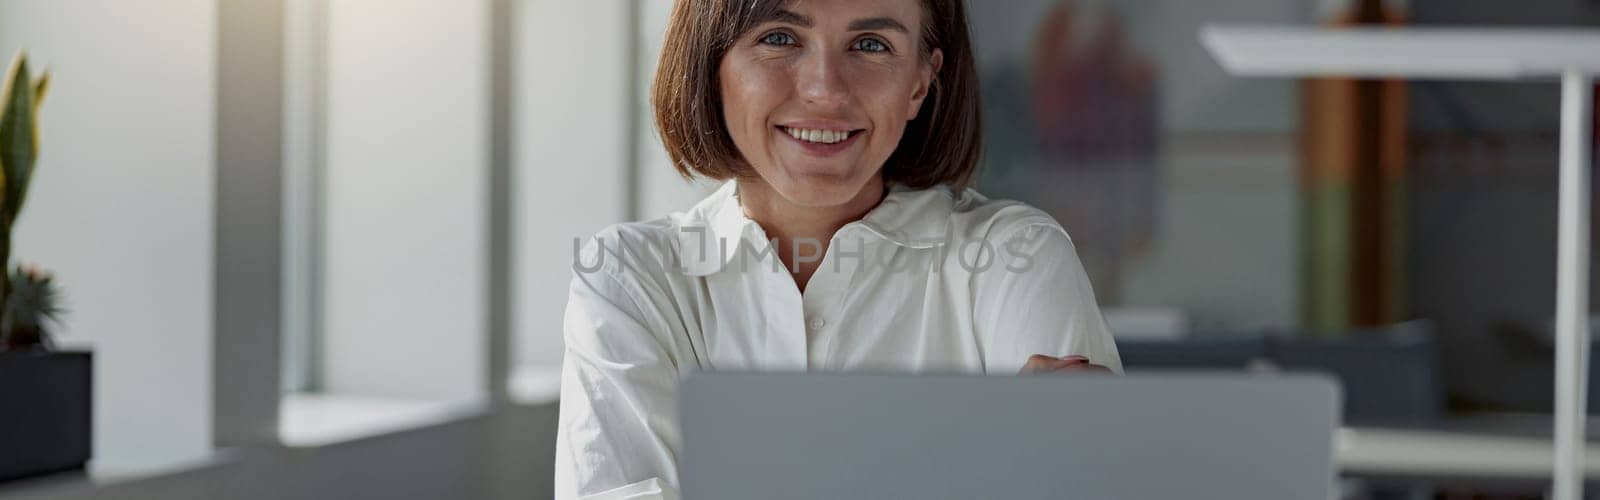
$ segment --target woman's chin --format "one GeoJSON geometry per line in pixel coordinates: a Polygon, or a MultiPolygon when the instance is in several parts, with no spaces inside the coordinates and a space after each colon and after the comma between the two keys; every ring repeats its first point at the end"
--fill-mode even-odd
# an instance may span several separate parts
{"type": "Polygon", "coordinates": [[[780,194],[796,205],[811,207],[839,206],[849,203],[859,194],[865,183],[865,179],[861,179],[851,175],[842,175],[815,172],[794,175],[782,186],[775,186],[780,194]]]}

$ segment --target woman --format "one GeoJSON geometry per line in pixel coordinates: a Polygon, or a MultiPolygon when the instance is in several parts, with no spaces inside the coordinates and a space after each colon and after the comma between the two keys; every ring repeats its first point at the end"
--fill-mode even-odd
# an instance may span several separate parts
{"type": "Polygon", "coordinates": [[[959,0],[678,0],[672,14],[653,91],[657,125],[666,147],[682,175],[727,180],[723,188],[688,211],[650,222],[616,225],[604,231],[581,252],[565,318],[566,346],[557,455],[557,497],[658,498],[675,496],[679,440],[674,393],[679,375],[695,370],[944,371],[1003,374],[1064,371],[1121,371],[1116,349],[1094,301],[1092,290],[1065,231],[1045,213],[1019,203],[988,200],[965,188],[977,165],[980,146],[978,92],[963,3],[959,0]]]}

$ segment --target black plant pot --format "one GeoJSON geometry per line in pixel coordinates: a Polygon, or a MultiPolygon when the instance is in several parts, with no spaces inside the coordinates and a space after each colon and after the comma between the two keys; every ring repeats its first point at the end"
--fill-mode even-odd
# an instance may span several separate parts
{"type": "Polygon", "coordinates": [[[88,352],[54,352],[53,351],[0,352],[0,482],[22,478],[83,469],[91,454],[92,353],[88,352]]]}

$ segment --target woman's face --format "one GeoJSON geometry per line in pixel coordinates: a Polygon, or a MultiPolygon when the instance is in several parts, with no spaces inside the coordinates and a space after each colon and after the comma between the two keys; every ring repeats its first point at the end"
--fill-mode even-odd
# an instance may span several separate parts
{"type": "Polygon", "coordinates": [[[758,175],[778,195],[796,205],[814,207],[844,205],[862,191],[877,175],[898,144],[909,121],[915,118],[942,60],[942,54],[924,55],[920,42],[923,19],[921,0],[793,0],[773,19],[760,23],[736,40],[721,62],[719,72],[724,118],[736,147],[758,175]]]}

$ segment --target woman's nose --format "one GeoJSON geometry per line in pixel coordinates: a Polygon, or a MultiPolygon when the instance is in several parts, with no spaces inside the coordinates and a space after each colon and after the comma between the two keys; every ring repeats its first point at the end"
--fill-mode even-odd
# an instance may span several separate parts
{"type": "Polygon", "coordinates": [[[796,83],[799,94],[809,103],[831,106],[844,103],[847,99],[849,89],[842,66],[844,62],[841,56],[822,51],[814,51],[805,56],[800,65],[796,83]]]}

